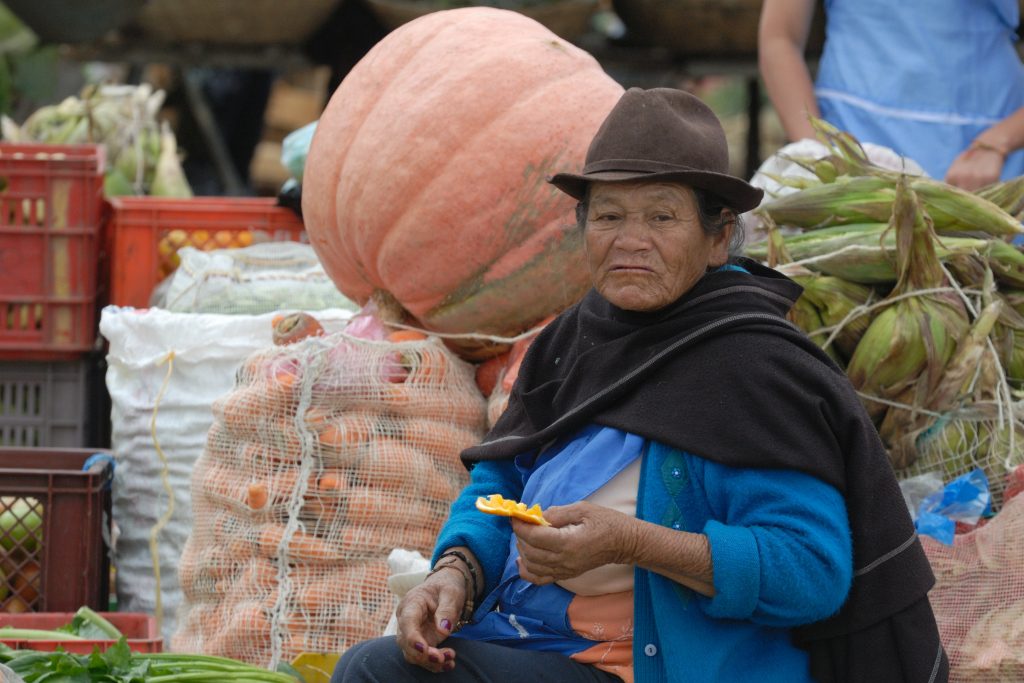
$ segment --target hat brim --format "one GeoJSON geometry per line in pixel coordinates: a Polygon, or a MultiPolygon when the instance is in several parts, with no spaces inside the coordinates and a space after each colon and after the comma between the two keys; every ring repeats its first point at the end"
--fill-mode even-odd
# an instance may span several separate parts
{"type": "Polygon", "coordinates": [[[642,180],[647,182],[668,181],[675,181],[713,193],[739,213],[744,213],[757,207],[761,202],[764,192],[739,178],[729,175],[707,171],[674,171],[652,172],[622,171],[598,171],[586,174],[559,173],[549,178],[548,182],[567,194],[580,201],[586,196],[587,188],[591,182],[621,182],[642,180]]]}

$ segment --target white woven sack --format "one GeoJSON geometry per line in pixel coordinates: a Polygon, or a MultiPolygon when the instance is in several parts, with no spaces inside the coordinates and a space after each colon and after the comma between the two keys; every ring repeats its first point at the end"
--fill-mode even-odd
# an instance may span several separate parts
{"type": "Polygon", "coordinates": [[[355,311],[357,306],[337,290],[336,286],[327,275],[310,245],[296,242],[273,242],[256,244],[249,247],[204,251],[184,246],[178,253],[182,261],[171,277],[161,304],[162,308],[176,312],[239,314],[254,315],[281,310],[317,311],[338,308],[355,311]]]}
{"type": "MultiPolygon", "coordinates": [[[[809,180],[816,180],[816,175],[792,160],[796,158],[824,158],[829,152],[828,148],[817,140],[805,138],[786,145],[763,162],[750,180],[751,185],[766,190],[761,205],[774,199],[799,191],[795,188],[783,185],[773,178],[801,178],[809,180]]],[[[902,157],[890,148],[872,143],[861,143],[870,161],[883,168],[913,175],[928,176],[922,167],[915,161],[907,157],[902,157]]],[[[768,233],[764,230],[758,217],[753,211],[742,215],[749,242],[758,242],[767,239],[768,233]]],[[[794,233],[802,231],[781,226],[783,233],[794,233]]]]}
{"type": "MultiPolygon", "coordinates": [[[[211,403],[234,386],[236,370],[250,354],[271,346],[272,314],[249,316],[175,313],[159,309],[138,310],[108,306],[102,313],[99,332],[109,341],[107,384],[112,403],[112,445],[117,463],[113,491],[113,516],[119,531],[113,558],[117,571],[117,593],[120,610],[156,614],[162,619],[161,629],[166,642],[174,630],[175,612],[182,599],[175,568],[192,527],[189,479],[195,462],[202,453],[208,430],[213,421],[211,403]],[[160,560],[155,566],[152,559],[154,547],[160,560]]],[[[335,329],[342,327],[352,313],[333,309],[319,313],[322,322],[335,329]]]]}

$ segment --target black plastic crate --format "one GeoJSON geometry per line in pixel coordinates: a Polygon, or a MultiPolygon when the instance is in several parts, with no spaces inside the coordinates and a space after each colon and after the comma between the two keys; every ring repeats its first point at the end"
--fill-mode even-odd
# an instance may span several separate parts
{"type": "Polygon", "coordinates": [[[90,383],[95,381],[94,361],[87,356],[79,360],[67,361],[0,361],[0,447],[36,448],[40,447],[75,448],[94,445],[95,435],[90,432],[90,420],[95,419],[90,413],[90,383]]]}

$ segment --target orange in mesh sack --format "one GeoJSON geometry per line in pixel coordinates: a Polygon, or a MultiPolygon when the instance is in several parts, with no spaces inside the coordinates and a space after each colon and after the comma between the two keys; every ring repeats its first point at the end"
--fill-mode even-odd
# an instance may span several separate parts
{"type": "Polygon", "coordinates": [[[380,325],[371,340],[341,333],[287,343],[252,355],[237,373],[236,388],[214,404],[215,421],[192,476],[194,528],[184,550],[179,576],[186,598],[172,648],[230,657],[270,667],[303,651],[339,652],[357,641],[382,634],[394,606],[387,585],[387,556],[394,547],[429,552],[453,499],[468,478],[458,453],[483,438],[487,407],[474,382],[474,368],[451,353],[439,339],[418,333],[382,334],[380,325]]]}
{"type": "Polygon", "coordinates": [[[995,683],[1024,680],[1024,533],[1024,496],[1017,495],[1005,501],[1001,511],[985,525],[965,534],[957,534],[952,548],[927,537],[921,538],[936,577],[936,584],[929,594],[942,640],[950,660],[950,682],[995,683]]]}

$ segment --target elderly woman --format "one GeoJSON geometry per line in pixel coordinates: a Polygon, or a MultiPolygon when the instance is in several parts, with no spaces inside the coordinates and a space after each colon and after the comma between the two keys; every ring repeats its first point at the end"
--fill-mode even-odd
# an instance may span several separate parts
{"type": "Polygon", "coordinates": [[[743,238],[737,215],[758,205],[762,192],[729,174],[725,136],[712,111],[682,91],[629,89],[611,112],[590,146],[583,174],[556,174],[550,182],[575,198],[594,290],[546,328],[530,348],[506,411],[484,442],[462,453],[472,474],[437,542],[432,572],[398,606],[398,636],[360,643],[340,660],[333,681],[692,681],[697,682],[944,681],[948,667],[927,597],[933,579],[878,436],[841,370],[784,317],[802,290],[777,272],[734,256],[743,238]],[[549,527],[484,514],[473,508],[476,497],[495,494],[542,506],[549,527]]]}

